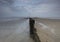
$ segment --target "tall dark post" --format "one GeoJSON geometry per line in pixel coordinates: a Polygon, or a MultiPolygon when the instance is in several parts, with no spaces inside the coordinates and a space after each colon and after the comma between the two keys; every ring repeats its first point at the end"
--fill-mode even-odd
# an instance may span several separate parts
{"type": "Polygon", "coordinates": [[[30,28],[30,35],[33,35],[34,33],[34,27],[35,21],[31,18],[29,18],[29,22],[30,28]]]}
{"type": "Polygon", "coordinates": [[[35,21],[34,19],[30,18],[29,17],[29,21],[30,29],[30,37],[36,42],[41,42],[36,32],[36,28],[34,27],[35,21]]]}

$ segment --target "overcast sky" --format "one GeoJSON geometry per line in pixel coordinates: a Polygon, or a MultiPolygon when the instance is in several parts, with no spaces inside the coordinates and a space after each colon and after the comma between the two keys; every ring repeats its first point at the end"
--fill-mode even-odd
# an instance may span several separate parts
{"type": "Polygon", "coordinates": [[[60,18],[60,7],[59,3],[60,5],[60,0],[0,0],[0,18],[7,17],[35,17],[48,18],[52,18],[50,17],[56,18],[60,18]]]}

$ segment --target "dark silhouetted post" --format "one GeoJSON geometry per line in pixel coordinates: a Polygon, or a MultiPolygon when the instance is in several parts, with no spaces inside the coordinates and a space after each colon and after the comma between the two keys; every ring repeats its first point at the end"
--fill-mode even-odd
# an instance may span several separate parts
{"type": "Polygon", "coordinates": [[[33,35],[34,33],[34,27],[35,21],[31,18],[29,18],[29,22],[30,28],[30,35],[33,35]]]}
{"type": "Polygon", "coordinates": [[[41,42],[36,32],[36,28],[34,27],[35,21],[34,19],[30,18],[29,17],[29,21],[30,29],[30,37],[36,42],[41,42]]]}

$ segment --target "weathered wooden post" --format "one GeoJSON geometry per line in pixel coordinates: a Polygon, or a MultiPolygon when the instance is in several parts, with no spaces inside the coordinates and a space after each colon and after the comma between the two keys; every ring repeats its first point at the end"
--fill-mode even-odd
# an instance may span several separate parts
{"type": "Polygon", "coordinates": [[[34,27],[35,21],[34,19],[30,18],[29,19],[30,30],[30,37],[36,42],[40,42],[39,38],[36,32],[36,28],[34,27]]]}
{"type": "Polygon", "coordinates": [[[29,22],[30,28],[30,35],[33,35],[34,33],[34,27],[35,21],[31,18],[29,18],[29,22]]]}

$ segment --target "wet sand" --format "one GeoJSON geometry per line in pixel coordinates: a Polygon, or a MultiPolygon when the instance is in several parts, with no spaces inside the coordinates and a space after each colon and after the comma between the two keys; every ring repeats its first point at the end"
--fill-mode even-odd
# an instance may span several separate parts
{"type": "Polygon", "coordinates": [[[28,26],[29,22],[28,21],[30,20],[24,19],[22,20],[17,20],[9,21],[5,22],[7,21],[3,22],[0,22],[0,42],[33,42],[33,41],[29,36],[29,24],[28,26]]]}
{"type": "Polygon", "coordinates": [[[37,33],[41,41],[42,42],[60,42],[60,20],[56,19],[57,20],[53,19],[35,19],[36,23],[35,24],[35,28],[37,29],[37,33]]]}

